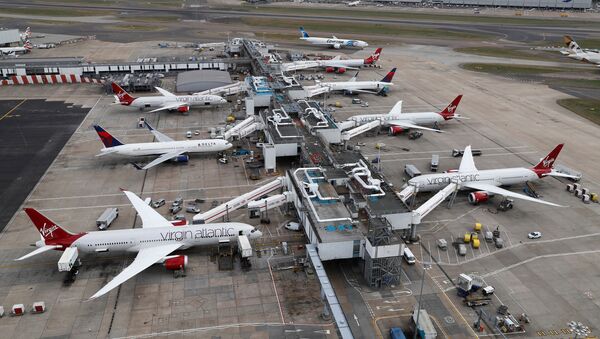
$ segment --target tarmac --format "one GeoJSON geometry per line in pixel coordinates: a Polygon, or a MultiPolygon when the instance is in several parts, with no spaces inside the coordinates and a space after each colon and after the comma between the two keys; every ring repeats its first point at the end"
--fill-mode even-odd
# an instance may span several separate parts
{"type": "MultiPolygon", "coordinates": [[[[452,284],[461,272],[479,275],[497,290],[488,313],[494,313],[496,307],[504,303],[514,315],[526,313],[531,320],[522,336],[564,336],[568,321],[580,321],[598,332],[600,286],[596,281],[600,252],[597,248],[599,204],[586,205],[565,191],[566,179],[545,178],[533,184],[543,199],[569,207],[559,209],[518,200],[509,212],[497,212],[498,196],[479,206],[468,205],[465,193],[460,193],[451,209],[440,204],[418,228],[422,242],[408,245],[419,261],[413,267],[403,263],[402,284],[379,290],[366,288],[357,261],[327,264],[330,278],[353,331],[366,337],[385,336],[390,326],[406,325],[423,285],[422,305],[431,313],[439,333],[448,337],[476,337],[471,325],[477,320],[476,311],[463,305],[452,284]],[[466,257],[459,257],[451,246],[446,252],[437,249],[434,242],[441,237],[450,243],[472,229],[475,222],[482,222],[486,231],[499,227],[506,246],[500,250],[483,241],[479,249],[469,248],[466,257]],[[542,239],[528,240],[527,232],[542,231],[542,239]]],[[[284,268],[292,266],[294,257],[302,257],[302,237],[281,227],[293,217],[280,210],[271,213],[271,225],[260,224],[264,237],[252,247],[261,251],[252,260],[252,270],[243,273],[237,263],[233,271],[219,271],[209,248],[186,251],[191,260],[186,277],[176,278],[159,266],[152,267],[99,300],[87,302],[88,298],[133,259],[126,256],[87,257],[76,281],[70,287],[63,284],[64,276],[55,270],[59,253],[47,253],[18,264],[11,260],[32,250],[29,245],[40,238],[23,212],[18,211],[0,235],[0,302],[7,310],[13,304],[45,300],[48,312],[0,319],[0,330],[8,336],[41,337],[57,336],[84,337],[174,336],[269,337],[336,337],[334,325],[320,317],[323,306],[319,296],[318,283],[309,272],[294,272],[284,268]],[[294,253],[285,257],[279,248],[281,240],[291,243],[294,253]]],[[[366,69],[360,73],[360,79],[380,79],[390,68],[398,66],[394,87],[386,98],[364,94],[357,96],[371,104],[368,109],[351,104],[351,98],[336,94],[327,98],[327,103],[339,102],[344,106],[333,114],[338,121],[355,114],[386,112],[401,98],[405,112],[442,110],[457,94],[465,95],[457,111],[470,119],[443,123],[443,134],[426,133],[418,140],[408,140],[407,136],[361,135],[350,142],[363,144],[362,153],[369,158],[381,155],[383,172],[398,190],[407,179],[403,172],[404,164],[412,163],[426,173],[432,154],[440,154],[440,171],[457,168],[461,158],[452,158],[450,151],[470,144],[484,153],[474,161],[479,169],[533,166],[558,143],[567,143],[557,161],[584,173],[583,185],[596,192],[600,191],[600,173],[596,170],[600,149],[594,146],[599,127],[557,105],[556,100],[570,96],[544,86],[462,70],[457,66],[462,55],[447,49],[430,58],[419,46],[385,47],[380,69],[366,69]],[[386,143],[382,151],[375,150],[376,143],[386,143]],[[444,52],[457,63],[443,61],[444,52]]],[[[186,115],[163,113],[157,115],[112,105],[112,97],[102,95],[100,87],[63,85],[0,88],[0,98],[10,100],[8,107],[37,98],[65,102],[85,108],[86,116],[23,204],[38,209],[71,231],[93,231],[96,219],[106,207],[120,207],[120,216],[110,228],[119,229],[139,226],[139,221],[119,188],[128,188],[144,197],[164,198],[169,202],[181,195],[185,200],[207,199],[200,209],[207,210],[213,201],[223,202],[272,179],[266,176],[255,182],[247,178],[242,159],[219,165],[214,156],[192,156],[188,165],[165,164],[149,171],[135,171],[125,158],[94,158],[102,145],[90,125],[100,124],[124,142],[149,142],[154,140],[148,130],[136,128],[137,117],[144,116],[158,129],[175,139],[184,140],[186,131],[200,129],[200,137],[207,137],[209,128],[221,126],[232,107],[192,111],[186,115]]],[[[242,210],[231,214],[231,220],[259,224],[242,210]]],[[[327,74],[325,80],[348,80],[352,74],[337,75],[327,74]]],[[[417,205],[425,201],[430,195],[418,194],[417,205]]],[[[158,210],[167,217],[168,204],[158,210]]],[[[93,41],[83,45],[93,49],[93,41]]],[[[147,50],[156,48],[148,42],[147,50]]]]}

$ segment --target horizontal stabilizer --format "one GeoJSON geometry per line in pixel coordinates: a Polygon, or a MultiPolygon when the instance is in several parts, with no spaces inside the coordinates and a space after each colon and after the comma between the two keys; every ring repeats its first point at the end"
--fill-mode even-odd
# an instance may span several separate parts
{"type": "Polygon", "coordinates": [[[57,249],[63,247],[60,245],[47,245],[49,246],[45,246],[38,248],[35,250],[26,255],[14,260],[17,261],[23,260],[47,251],[57,249]]]}

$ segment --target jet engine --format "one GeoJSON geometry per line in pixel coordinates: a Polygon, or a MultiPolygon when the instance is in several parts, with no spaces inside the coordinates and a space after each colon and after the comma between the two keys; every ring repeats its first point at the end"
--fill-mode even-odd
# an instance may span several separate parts
{"type": "Polygon", "coordinates": [[[325,72],[328,73],[333,73],[335,71],[334,67],[326,67],[325,72]]]}
{"type": "Polygon", "coordinates": [[[396,126],[391,126],[389,129],[389,134],[392,135],[397,135],[405,131],[404,130],[402,127],[396,126]]]}
{"type": "Polygon", "coordinates": [[[188,258],[187,255],[180,255],[166,259],[163,263],[166,269],[169,270],[177,270],[184,269],[186,265],[187,266],[188,262],[188,258]]]}
{"type": "Polygon", "coordinates": [[[188,162],[189,160],[189,156],[187,154],[183,154],[176,157],[171,160],[173,162],[178,162],[176,163],[183,162],[188,162]]]}
{"type": "Polygon", "coordinates": [[[346,72],[346,68],[341,67],[337,69],[337,73],[340,74],[342,74],[346,72]]]}
{"type": "Polygon", "coordinates": [[[485,202],[489,200],[490,195],[488,192],[482,191],[475,191],[477,192],[473,192],[468,195],[468,202],[474,205],[479,204],[477,203],[485,202]]]}
{"type": "Polygon", "coordinates": [[[185,105],[183,106],[181,106],[177,108],[177,111],[181,113],[184,113],[189,112],[189,106],[185,105]]]}
{"type": "Polygon", "coordinates": [[[332,46],[336,49],[340,49],[341,48],[341,44],[337,43],[332,46]]]}

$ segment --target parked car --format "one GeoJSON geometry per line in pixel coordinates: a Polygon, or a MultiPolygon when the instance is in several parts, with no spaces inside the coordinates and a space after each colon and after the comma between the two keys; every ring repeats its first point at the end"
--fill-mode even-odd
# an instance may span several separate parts
{"type": "Polygon", "coordinates": [[[284,227],[289,230],[294,231],[299,231],[301,226],[300,223],[296,222],[288,222],[284,227]]]}
{"type": "Polygon", "coordinates": [[[170,212],[173,214],[177,214],[180,210],[181,212],[182,208],[181,205],[175,205],[177,206],[173,206],[170,208],[170,212]]]}
{"type": "Polygon", "coordinates": [[[531,239],[537,239],[542,237],[542,233],[538,231],[534,231],[536,232],[532,232],[528,234],[528,238],[531,239]]]}
{"type": "Polygon", "coordinates": [[[152,203],[152,207],[157,208],[161,207],[161,206],[165,205],[166,202],[165,199],[160,199],[158,200],[157,200],[153,202],[152,203]]]}
{"type": "Polygon", "coordinates": [[[200,208],[194,205],[188,205],[186,208],[186,212],[189,213],[200,213],[200,208]]]}
{"type": "Polygon", "coordinates": [[[181,206],[183,203],[183,199],[182,197],[178,197],[173,201],[172,206],[181,206]]]}

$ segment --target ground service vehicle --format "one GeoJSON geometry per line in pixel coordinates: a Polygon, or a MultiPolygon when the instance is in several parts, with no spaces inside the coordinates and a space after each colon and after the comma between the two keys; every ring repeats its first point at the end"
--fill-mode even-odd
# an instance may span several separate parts
{"type": "Polygon", "coordinates": [[[110,225],[118,216],[118,208],[107,208],[98,219],[97,218],[96,224],[99,230],[103,230],[107,229],[110,225]]]}
{"type": "Polygon", "coordinates": [[[410,250],[406,247],[405,247],[403,255],[403,257],[409,265],[415,264],[416,263],[416,259],[410,250]]]}

